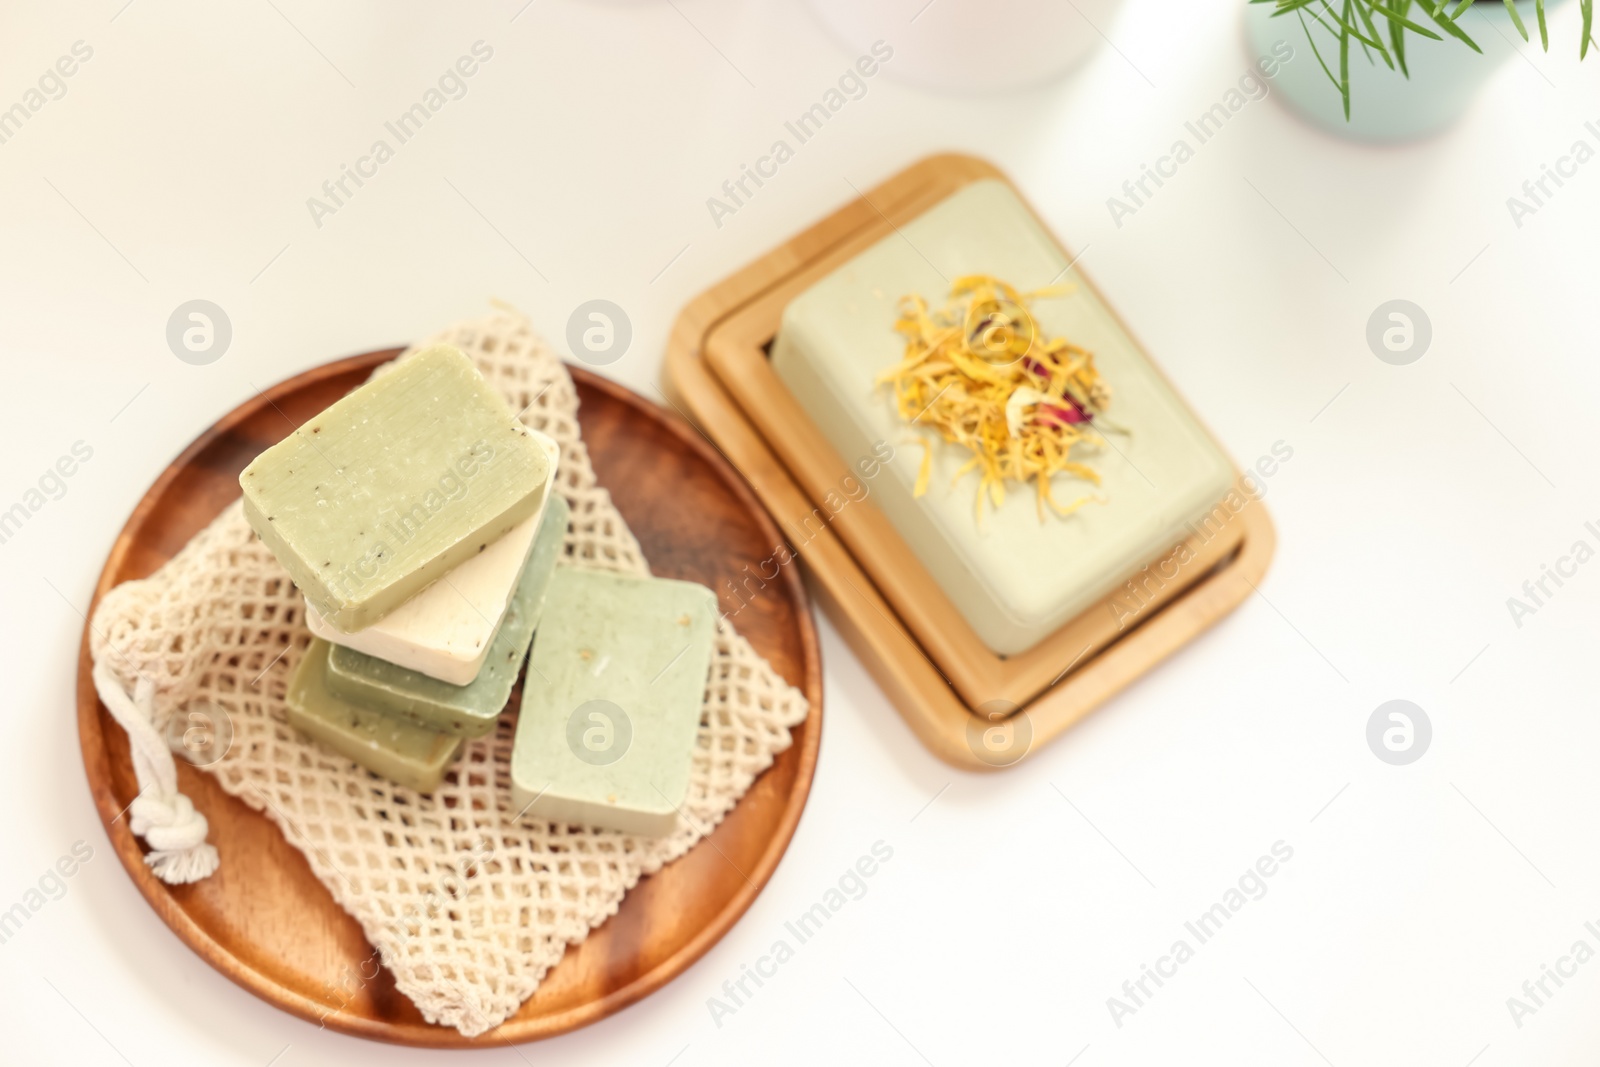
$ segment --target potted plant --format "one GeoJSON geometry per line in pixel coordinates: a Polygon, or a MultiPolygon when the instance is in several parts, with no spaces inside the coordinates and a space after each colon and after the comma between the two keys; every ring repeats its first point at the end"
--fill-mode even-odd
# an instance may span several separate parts
{"type": "MultiPolygon", "coordinates": [[[[1357,139],[1401,142],[1438,132],[1453,124],[1468,107],[1476,91],[1514,50],[1516,37],[1529,42],[1536,31],[1542,49],[1549,50],[1545,0],[1252,0],[1245,12],[1248,38],[1259,53],[1281,39],[1302,47],[1296,62],[1285,64],[1274,85],[1293,108],[1320,126],[1357,139]]],[[[1583,24],[1577,54],[1584,59],[1590,47],[1594,0],[1578,0],[1583,24]]]]}

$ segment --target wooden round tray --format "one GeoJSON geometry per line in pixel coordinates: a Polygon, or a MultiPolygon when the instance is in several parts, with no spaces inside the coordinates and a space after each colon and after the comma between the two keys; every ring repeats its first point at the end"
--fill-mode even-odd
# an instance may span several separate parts
{"type": "MultiPolygon", "coordinates": [[[[224,864],[217,874],[192,886],[167,886],[152,875],[122,813],[137,792],[126,736],[100,704],[92,683],[87,626],[79,654],[78,725],[89,785],[111,843],[141,893],[182,940],[222,973],[270,1003],[305,1019],[357,1036],[417,1046],[492,1047],[544,1038],[595,1022],[648,995],[696,961],[739,919],[774,871],[798,823],[814,774],[821,729],[821,666],[817,639],[805,588],[791,566],[739,615],[740,630],[780,674],[810,699],[810,716],[794,730],[794,743],[755,784],[709,839],[629,892],[616,915],[567,953],[515,1016],[475,1040],[425,1021],[384,970],[337,1011],[340,978],[374,957],[356,921],[342,911],[274,824],[219,788],[211,777],[178,760],[180,786],[207,817],[224,864]]],[[[658,576],[695,580],[715,589],[767,556],[784,539],[738,474],[690,426],[617,385],[574,367],[584,438],[600,483],[607,487],[658,576]]],[[[110,553],[96,590],[95,603],[113,586],[154,572],[239,494],[237,474],[261,451],[366,379],[373,368],[401,351],[393,348],[328,364],[281,383],[233,411],[191,444],[157,480],[137,506],[110,553]]]]}

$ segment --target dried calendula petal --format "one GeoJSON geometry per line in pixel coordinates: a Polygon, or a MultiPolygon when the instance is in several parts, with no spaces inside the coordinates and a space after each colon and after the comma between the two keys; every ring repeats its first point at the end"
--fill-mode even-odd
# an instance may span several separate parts
{"type": "MultiPolygon", "coordinates": [[[[1072,290],[1070,282],[1024,293],[987,274],[956,278],[947,303],[934,310],[915,294],[901,299],[895,330],[907,338],[902,362],[878,376],[878,384],[892,383],[898,413],[913,425],[924,425],[973,454],[956,478],[976,469],[980,476],[975,508],[980,519],[986,495],[997,509],[1003,504],[1007,481],[1035,482],[1041,521],[1046,505],[1063,518],[1096,497],[1083,497],[1064,507],[1051,498],[1050,479],[1059,472],[1099,485],[1100,477],[1092,468],[1070,458],[1074,446],[1102,441],[1092,423],[1110,405],[1110,390],[1097,373],[1092,353],[1061,338],[1046,338],[1027,306],[1034,299],[1064,295],[1072,290]]],[[[924,439],[924,455],[913,495],[924,495],[931,477],[932,444],[924,439]]]]}

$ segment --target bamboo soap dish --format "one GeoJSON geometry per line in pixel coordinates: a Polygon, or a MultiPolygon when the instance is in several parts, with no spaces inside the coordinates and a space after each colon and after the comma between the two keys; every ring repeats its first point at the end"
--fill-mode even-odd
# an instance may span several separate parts
{"type": "MultiPolygon", "coordinates": [[[[1188,499],[1153,509],[1138,549],[1103,567],[1079,607],[1031,633],[984,618],[951,579],[951,568],[906,521],[905,465],[920,453],[889,421],[862,432],[835,419],[821,426],[785,380],[803,385],[790,351],[779,351],[781,376],[772,355],[787,309],[805,294],[808,302],[864,262],[885,259],[953,199],[1020,204],[1014,186],[991,165],[968,156],[939,155],[917,163],[702,294],[680,314],[669,344],[667,377],[690,416],[746,476],[789,540],[738,585],[717,590],[731,614],[759,601],[761,588],[795,557],[804,562],[830,615],[924,743],[951,763],[978,768],[1008,767],[1072,724],[1239,604],[1265,571],[1275,540],[1264,506],[1240,490],[1240,476],[1072,260],[1025,205],[1019,207],[1037,261],[1059,264],[1080,292],[1074,311],[1099,348],[1126,347],[1121,379],[1156,399],[1163,425],[1176,427],[1182,448],[1169,448],[1168,474],[1185,467],[1188,499]]],[[[932,251],[950,274],[983,273],[985,250],[974,240],[969,257],[959,238],[932,251]]],[[[898,295],[861,292],[866,314],[884,318],[885,348],[874,347],[867,359],[892,363],[899,347],[886,312],[898,295]]],[[[970,502],[976,477],[956,489],[970,502]]],[[[1047,520],[1059,531],[1077,517],[1047,520]]]]}

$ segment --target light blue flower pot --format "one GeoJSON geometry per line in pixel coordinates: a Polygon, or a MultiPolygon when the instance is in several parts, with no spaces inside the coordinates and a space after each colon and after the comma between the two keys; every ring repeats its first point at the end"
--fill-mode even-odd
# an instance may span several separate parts
{"type": "MultiPolygon", "coordinates": [[[[1246,33],[1255,54],[1268,54],[1274,41],[1289,41],[1296,53],[1274,80],[1274,94],[1305,118],[1334,133],[1354,139],[1381,142],[1409,141],[1441,132],[1455,123],[1468,109],[1485,81],[1504,63],[1523,42],[1502,3],[1479,1],[1456,22],[1482,49],[1482,55],[1444,33],[1414,4],[1407,18],[1438,31],[1445,39],[1437,42],[1407,31],[1404,47],[1410,78],[1390,69],[1374,51],[1370,61],[1358,42],[1352,40],[1349,62],[1351,101],[1349,122],[1345,119],[1341,95],[1319,64],[1295,14],[1273,18],[1274,4],[1247,4],[1245,14],[1246,33]]],[[[1338,40],[1306,17],[1323,62],[1338,75],[1338,40]]],[[[1532,0],[1518,0],[1518,10],[1537,48],[1538,34],[1532,0]]],[[[1375,19],[1387,45],[1387,26],[1375,19]]],[[[1557,3],[1546,3],[1547,17],[1557,3]]]]}

